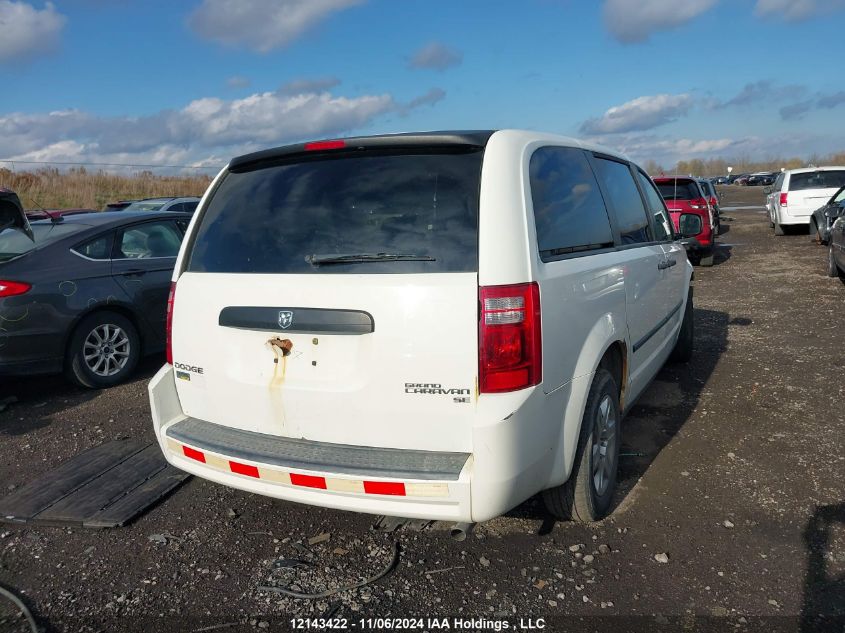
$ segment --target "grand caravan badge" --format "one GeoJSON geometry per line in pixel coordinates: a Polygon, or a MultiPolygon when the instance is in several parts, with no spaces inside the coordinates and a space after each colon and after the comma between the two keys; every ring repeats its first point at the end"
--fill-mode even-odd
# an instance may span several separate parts
{"type": "Polygon", "coordinates": [[[292,325],[293,321],[293,311],[285,311],[283,310],[278,312],[278,325],[283,329],[288,329],[292,325]]]}
{"type": "Polygon", "coordinates": [[[405,393],[412,394],[443,395],[470,395],[470,389],[451,388],[444,389],[441,384],[433,383],[409,383],[405,382],[405,393]]]}

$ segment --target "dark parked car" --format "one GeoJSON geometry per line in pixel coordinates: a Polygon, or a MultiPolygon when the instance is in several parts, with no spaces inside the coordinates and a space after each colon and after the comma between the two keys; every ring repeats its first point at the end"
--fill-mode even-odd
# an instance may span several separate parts
{"type": "Polygon", "coordinates": [[[820,244],[826,244],[829,239],[831,227],[837,218],[845,215],[845,186],[843,186],[830,198],[826,204],[815,211],[811,217],[810,222],[810,232],[811,240],[818,242],[820,244]]]}
{"type": "Polygon", "coordinates": [[[720,176],[712,178],[711,177],[711,182],[716,185],[724,185],[729,184],[729,178],[725,176],[720,176]]]}
{"type": "Polygon", "coordinates": [[[772,185],[778,175],[771,173],[756,173],[758,174],[753,174],[748,177],[745,184],[749,186],[765,186],[772,185]]]}
{"type": "Polygon", "coordinates": [[[32,237],[32,232],[29,221],[25,214],[18,196],[13,191],[4,188],[0,188],[0,233],[6,230],[16,230],[32,237]]]}
{"type": "Polygon", "coordinates": [[[115,211],[122,210],[138,200],[132,199],[127,200],[121,200],[113,202],[107,203],[103,209],[103,211],[115,211]]]}
{"type": "Polygon", "coordinates": [[[845,284],[845,216],[841,216],[833,222],[830,231],[828,246],[828,276],[833,277],[838,276],[845,284]]]}
{"type": "Polygon", "coordinates": [[[64,371],[70,379],[83,386],[99,388],[115,385],[129,376],[143,354],[164,350],[166,310],[171,276],[178,251],[191,214],[168,212],[105,212],[76,215],[28,223],[21,209],[16,223],[10,212],[0,224],[0,375],[59,373],[64,371]]]}

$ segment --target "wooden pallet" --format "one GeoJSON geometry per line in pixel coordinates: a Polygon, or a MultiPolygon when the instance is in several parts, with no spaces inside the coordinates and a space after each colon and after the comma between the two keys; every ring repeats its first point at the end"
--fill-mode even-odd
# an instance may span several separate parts
{"type": "Polygon", "coordinates": [[[133,440],[115,440],[92,448],[68,460],[55,469],[0,500],[0,522],[97,528],[121,527],[142,513],[185,481],[190,475],[167,464],[157,444],[133,440]]]}

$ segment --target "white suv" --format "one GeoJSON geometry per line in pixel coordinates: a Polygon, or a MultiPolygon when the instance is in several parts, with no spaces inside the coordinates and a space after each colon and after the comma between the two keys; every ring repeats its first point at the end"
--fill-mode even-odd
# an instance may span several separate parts
{"type": "Polygon", "coordinates": [[[168,314],[168,361],[149,385],[155,432],[168,462],[199,476],[251,492],[319,506],[403,517],[473,522],[494,518],[542,490],[553,514],[591,522],[610,511],[617,470],[621,418],[671,355],[686,361],[693,349],[691,269],[658,191],[643,170],[611,151],[553,135],[507,130],[390,135],[315,142],[273,149],[233,159],[212,183],[191,223],[175,268],[168,314]]]}
{"type": "Polygon", "coordinates": [[[823,206],[845,183],[845,167],[828,166],[824,167],[787,170],[780,174],[773,185],[766,204],[770,218],[770,224],[774,229],[775,235],[784,235],[784,227],[793,225],[808,226],[814,211],[823,206]]]}

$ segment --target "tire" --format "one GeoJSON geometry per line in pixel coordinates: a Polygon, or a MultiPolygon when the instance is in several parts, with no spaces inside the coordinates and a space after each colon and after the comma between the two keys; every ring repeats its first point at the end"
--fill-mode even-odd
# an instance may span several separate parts
{"type": "Polygon", "coordinates": [[[809,222],[810,223],[809,227],[810,241],[815,243],[819,245],[823,244],[823,241],[820,229],[814,219],[809,222]]]}
{"type": "Polygon", "coordinates": [[[699,265],[702,267],[709,267],[713,266],[714,262],[714,253],[712,247],[704,254],[699,258],[699,265]]]}
{"type": "Polygon", "coordinates": [[[783,226],[778,223],[776,219],[773,223],[774,230],[774,234],[777,236],[782,236],[785,234],[783,226]]]}
{"type": "Polygon", "coordinates": [[[136,367],[141,356],[140,339],[137,330],[130,320],[118,313],[109,311],[100,311],[83,318],[73,332],[66,354],[66,375],[73,382],[83,387],[95,389],[107,388],[121,383],[131,375],[136,367]]]}
{"type": "Polygon", "coordinates": [[[621,434],[618,388],[611,374],[605,368],[599,368],[593,378],[586,404],[571,474],[568,480],[562,485],[543,491],[542,496],[548,511],[556,518],[584,523],[599,521],[609,513],[615,492],[621,434]],[[594,463],[597,458],[602,459],[598,465],[594,463]],[[601,480],[597,485],[596,476],[601,480]],[[594,464],[598,470],[594,474],[594,464]]]}
{"type": "Polygon", "coordinates": [[[693,293],[692,288],[690,288],[683,318],[677,341],[670,355],[671,362],[684,363],[690,361],[693,355],[694,347],[694,314],[693,293]]]}
{"type": "Polygon", "coordinates": [[[694,266],[699,266],[701,261],[701,257],[700,253],[688,252],[688,261],[694,266]]]}
{"type": "Polygon", "coordinates": [[[830,241],[828,251],[828,258],[827,277],[837,277],[842,276],[836,263],[833,251],[833,245],[830,241]]]}

